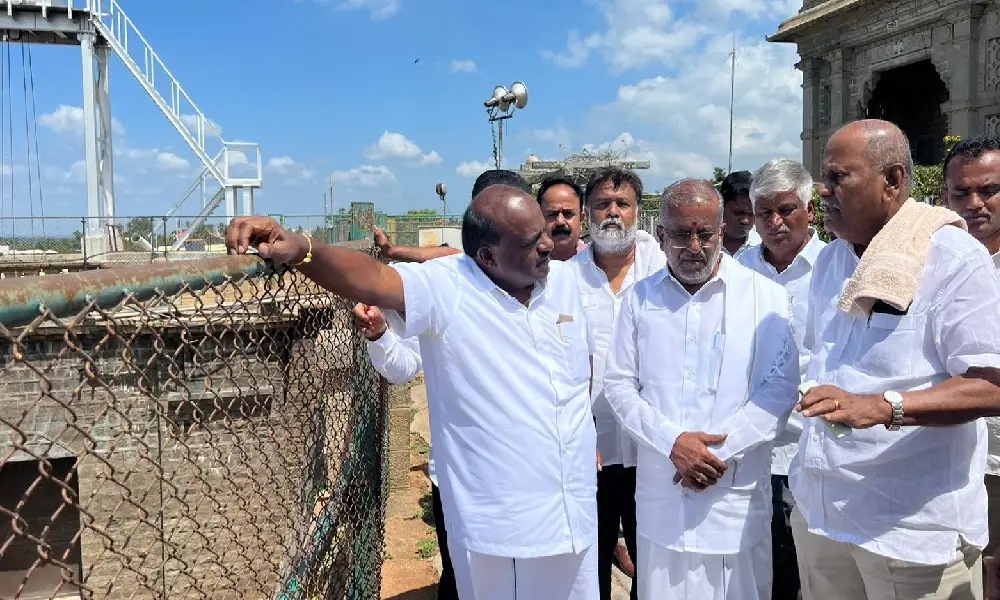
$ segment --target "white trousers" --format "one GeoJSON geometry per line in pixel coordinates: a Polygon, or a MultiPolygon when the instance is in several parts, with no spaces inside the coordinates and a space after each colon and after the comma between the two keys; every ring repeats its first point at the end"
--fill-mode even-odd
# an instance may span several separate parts
{"type": "Polygon", "coordinates": [[[448,543],[460,600],[599,600],[597,546],[596,542],[579,554],[566,554],[536,558],[516,559],[480,554],[468,550],[459,541],[449,536],[448,543]]]}
{"type": "Polygon", "coordinates": [[[656,544],[640,534],[637,539],[638,591],[639,600],[770,600],[772,583],[771,538],[768,534],[753,548],[737,554],[705,554],[673,551],[656,544]]]}

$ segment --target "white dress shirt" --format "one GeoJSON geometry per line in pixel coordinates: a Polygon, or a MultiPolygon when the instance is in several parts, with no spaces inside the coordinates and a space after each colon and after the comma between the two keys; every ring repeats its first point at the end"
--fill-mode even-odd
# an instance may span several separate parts
{"type": "MultiPolygon", "coordinates": [[[[381,337],[374,341],[366,340],[369,356],[374,368],[392,384],[399,385],[405,384],[413,380],[422,369],[422,363],[419,351],[419,342],[417,338],[411,338],[403,339],[394,333],[391,328],[387,328],[381,337]]],[[[438,483],[435,470],[434,453],[432,444],[428,464],[428,477],[436,487],[438,483]]]]}
{"type": "MultiPolygon", "coordinates": [[[[1000,417],[989,417],[985,419],[988,430],[989,439],[988,444],[987,472],[989,475],[1000,476],[1000,417]]],[[[1000,251],[991,257],[998,273],[1000,273],[1000,251]]]]}
{"type": "MultiPolygon", "coordinates": [[[[884,557],[928,565],[952,564],[961,539],[981,548],[987,543],[987,498],[985,490],[986,432],[984,420],[948,427],[906,427],[892,432],[881,426],[852,431],[838,439],[819,418],[806,419],[798,453],[790,469],[790,487],[811,532],[841,542],[852,543],[884,557]]],[[[983,245],[957,227],[944,226],[934,234],[918,289],[905,316],[881,313],[859,316],[838,310],[837,303],[859,260],[851,244],[838,239],[822,250],[814,269],[805,344],[813,349],[808,378],[858,394],[880,394],[889,390],[902,392],[925,389],[975,367],[1000,367],[1000,280],[983,245]]]]}
{"type": "Polygon", "coordinates": [[[783,288],[741,265],[725,254],[717,275],[692,296],[666,269],[634,285],[625,298],[614,334],[604,382],[608,400],[623,426],[639,441],[636,497],[638,534],[669,550],[707,554],[732,554],[754,547],[771,529],[770,457],[773,438],[783,427],[796,401],[794,393],[798,380],[798,365],[788,319],[788,302],[783,288]],[[725,475],[716,485],[697,493],[671,482],[676,472],[669,456],[680,433],[697,431],[729,435],[724,444],[712,450],[728,466],[725,475]]]}
{"type": "MultiPolygon", "coordinates": [[[[791,318],[792,333],[798,350],[800,379],[805,382],[811,351],[804,345],[805,329],[809,296],[809,288],[814,265],[819,253],[826,245],[814,230],[810,240],[785,270],[780,273],[763,256],[764,244],[759,244],[741,255],[738,260],[743,265],[761,274],[784,287],[788,295],[791,318]]],[[[789,466],[798,449],[798,442],[802,429],[802,418],[798,412],[793,411],[789,418],[786,428],[775,439],[772,457],[771,473],[775,475],[787,475],[789,466]]]]}
{"type": "MultiPolygon", "coordinates": [[[[753,227],[748,234],[747,238],[743,245],[737,250],[735,254],[732,254],[732,257],[738,259],[744,254],[762,243],[762,239],[753,227]]],[[[728,250],[723,246],[723,253],[730,254],[728,250]]]]}
{"type": "Polygon", "coordinates": [[[633,284],[663,269],[666,265],[666,257],[658,242],[652,235],[640,230],[636,232],[635,258],[618,293],[612,291],[606,274],[595,262],[593,244],[566,263],[576,271],[583,305],[595,344],[591,393],[597,433],[597,446],[605,465],[636,466],[636,442],[623,431],[606,398],[604,390],[604,378],[607,356],[611,342],[612,331],[624,297],[633,284]]]}
{"type": "Polygon", "coordinates": [[[553,260],[547,279],[535,287],[527,307],[496,286],[470,257],[464,255],[417,263],[393,264],[403,279],[406,316],[387,310],[387,317],[402,337],[418,336],[428,392],[436,466],[447,530],[463,546],[475,553],[514,558],[531,558],[581,552],[596,542],[596,435],[589,398],[591,340],[573,269],[553,260]]]}

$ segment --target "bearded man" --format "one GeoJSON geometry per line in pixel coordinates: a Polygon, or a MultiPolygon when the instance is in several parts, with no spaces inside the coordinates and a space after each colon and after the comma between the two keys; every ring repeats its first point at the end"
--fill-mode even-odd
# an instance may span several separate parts
{"type": "MultiPolygon", "coordinates": [[[[576,271],[583,305],[595,343],[593,374],[591,393],[597,433],[597,443],[603,466],[598,475],[597,503],[598,509],[598,563],[601,600],[610,600],[612,564],[621,528],[634,569],[636,565],[636,523],[635,518],[636,444],[621,428],[606,398],[603,378],[614,324],[625,295],[633,284],[661,270],[667,262],[654,236],[638,229],[641,213],[642,181],[634,172],[617,166],[598,170],[587,183],[584,194],[591,235],[591,244],[566,263],[576,271]]],[[[637,589],[633,581],[631,597],[636,599],[637,589]]]]}

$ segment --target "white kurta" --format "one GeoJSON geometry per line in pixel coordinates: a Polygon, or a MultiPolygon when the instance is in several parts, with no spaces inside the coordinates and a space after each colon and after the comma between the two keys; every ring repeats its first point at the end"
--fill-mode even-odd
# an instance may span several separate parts
{"type": "MultiPolygon", "coordinates": [[[[804,343],[806,318],[808,310],[809,290],[814,265],[819,253],[826,245],[813,230],[810,240],[785,270],[780,273],[763,257],[764,244],[760,244],[742,254],[738,259],[740,263],[783,286],[788,294],[792,332],[798,352],[800,380],[805,381],[811,353],[804,343]]],[[[787,475],[789,466],[798,449],[798,442],[802,429],[802,419],[798,412],[793,411],[784,430],[776,437],[772,454],[771,473],[775,475],[787,475]]]]}
{"type": "MultiPolygon", "coordinates": [[[[986,433],[984,420],[948,427],[906,427],[892,432],[881,426],[853,431],[838,439],[820,419],[805,419],[798,453],[790,469],[790,487],[810,533],[855,546],[882,557],[926,565],[953,564],[961,540],[981,548],[987,543],[987,501],[984,483],[986,459],[986,433]]],[[[859,261],[851,245],[839,239],[822,250],[814,270],[805,343],[813,349],[808,378],[858,394],[880,394],[890,389],[901,392],[925,389],[975,367],[1000,367],[1000,279],[984,246],[959,228],[947,226],[934,233],[920,284],[906,315],[879,313],[863,316],[844,313],[836,308],[841,294],[859,261]]]]}
{"type": "MultiPolygon", "coordinates": [[[[701,566],[690,571],[692,578],[705,569],[720,568],[724,562],[710,558],[752,551],[769,535],[771,510],[770,461],[773,438],[783,429],[796,400],[798,361],[790,330],[787,298],[784,289],[723,254],[719,273],[692,297],[666,269],[634,286],[625,299],[613,338],[604,382],[608,400],[623,426],[639,443],[636,501],[638,535],[663,550],[687,554],[701,566]],[[727,441],[714,452],[728,466],[724,478],[704,492],[691,491],[671,482],[676,471],[669,457],[678,435],[688,431],[729,434],[727,441]]],[[[652,578],[638,588],[648,599],[686,598],[681,587],[651,590],[652,578]]],[[[639,551],[640,579],[663,571],[663,565],[647,563],[639,551]]],[[[771,580],[770,560],[755,563],[755,581],[771,580]]],[[[733,590],[726,598],[758,598],[757,590],[733,590]]]]}
{"type": "MultiPolygon", "coordinates": [[[[419,342],[417,338],[402,339],[388,327],[378,340],[372,341],[366,340],[369,356],[374,368],[392,384],[399,385],[410,382],[422,369],[422,363],[419,351],[419,342]]],[[[433,445],[432,444],[428,465],[428,477],[436,487],[438,483],[436,475],[433,445]]]]}
{"type": "Polygon", "coordinates": [[[645,231],[639,230],[636,234],[635,258],[618,293],[612,292],[607,276],[594,260],[594,244],[589,245],[586,250],[573,257],[567,264],[576,271],[582,301],[595,344],[591,393],[593,403],[592,407],[597,431],[597,443],[603,464],[636,467],[636,442],[623,431],[607,400],[604,388],[604,375],[613,329],[625,295],[634,283],[658,272],[666,266],[666,257],[657,240],[645,231]]]}
{"type": "MultiPolygon", "coordinates": [[[[406,302],[405,320],[392,310],[385,315],[402,337],[419,337],[431,414],[436,466],[449,541],[477,555],[523,559],[585,554],[596,541],[596,435],[589,400],[590,358],[592,344],[574,272],[563,263],[551,262],[549,277],[535,287],[527,307],[497,287],[471,258],[463,255],[420,263],[393,264],[402,277],[406,302]]],[[[597,595],[596,573],[586,593],[553,600],[588,599],[597,595]]],[[[454,556],[456,571],[462,566],[454,556]]]]}

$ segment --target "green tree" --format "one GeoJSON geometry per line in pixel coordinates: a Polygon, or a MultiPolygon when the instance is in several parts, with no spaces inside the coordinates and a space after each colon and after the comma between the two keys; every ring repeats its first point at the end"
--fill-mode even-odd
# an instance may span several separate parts
{"type": "Polygon", "coordinates": [[[713,175],[710,181],[717,189],[719,188],[727,175],[726,171],[720,167],[715,166],[713,170],[713,175]]]}

